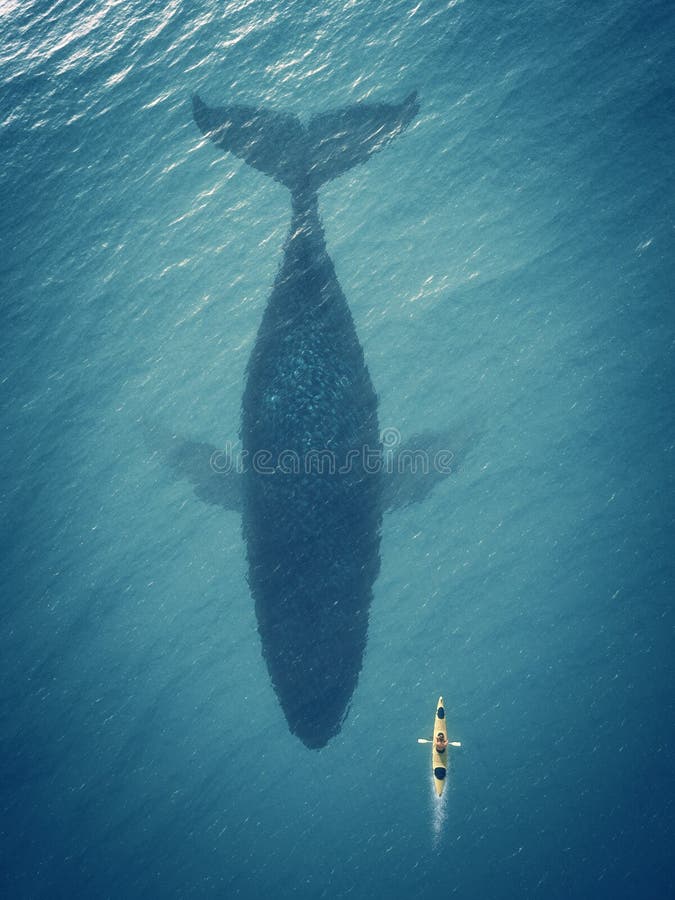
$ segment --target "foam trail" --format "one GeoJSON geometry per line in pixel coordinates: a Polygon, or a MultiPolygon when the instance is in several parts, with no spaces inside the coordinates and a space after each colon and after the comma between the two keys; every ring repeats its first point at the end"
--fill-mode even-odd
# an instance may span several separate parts
{"type": "Polygon", "coordinates": [[[448,786],[447,784],[441,798],[437,796],[434,785],[434,780],[432,775],[430,782],[432,821],[432,846],[434,850],[438,849],[442,836],[444,825],[447,815],[447,808],[448,786]]]}

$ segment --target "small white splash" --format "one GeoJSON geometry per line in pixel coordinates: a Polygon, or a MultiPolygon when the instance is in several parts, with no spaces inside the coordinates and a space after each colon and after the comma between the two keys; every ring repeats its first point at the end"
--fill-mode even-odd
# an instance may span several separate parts
{"type": "Polygon", "coordinates": [[[0,17],[8,15],[18,9],[19,5],[19,0],[0,0],[0,17]]]}
{"type": "Polygon", "coordinates": [[[440,798],[436,793],[433,776],[431,776],[430,788],[431,792],[432,832],[432,846],[433,850],[437,850],[440,844],[442,837],[447,814],[447,799],[449,792],[447,784],[440,798]]]}
{"type": "Polygon", "coordinates": [[[149,110],[170,98],[172,93],[172,90],[166,90],[157,95],[154,99],[149,102],[140,108],[144,110],[149,110]]]}
{"type": "Polygon", "coordinates": [[[123,81],[132,69],[134,65],[131,65],[126,68],[116,73],[108,78],[104,83],[104,87],[111,87],[123,81]]]}

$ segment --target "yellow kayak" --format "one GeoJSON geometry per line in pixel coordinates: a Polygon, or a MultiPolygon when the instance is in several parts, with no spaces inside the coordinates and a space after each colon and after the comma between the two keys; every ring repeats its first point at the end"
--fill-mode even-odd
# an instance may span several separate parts
{"type": "Polygon", "coordinates": [[[439,798],[442,794],[446,779],[448,763],[447,765],[448,750],[447,746],[440,753],[436,746],[436,739],[439,733],[442,733],[445,740],[448,740],[444,705],[443,698],[439,696],[436,712],[434,725],[432,751],[432,766],[435,790],[439,798]]]}

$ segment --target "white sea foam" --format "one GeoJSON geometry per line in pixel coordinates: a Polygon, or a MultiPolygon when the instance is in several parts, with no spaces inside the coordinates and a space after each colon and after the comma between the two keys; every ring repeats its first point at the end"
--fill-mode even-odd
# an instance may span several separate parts
{"type": "Polygon", "coordinates": [[[448,789],[447,785],[441,796],[437,796],[435,789],[433,775],[430,779],[431,824],[432,830],[432,846],[435,851],[439,848],[442,838],[444,830],[444,825],[447,817],[448,789]]]}

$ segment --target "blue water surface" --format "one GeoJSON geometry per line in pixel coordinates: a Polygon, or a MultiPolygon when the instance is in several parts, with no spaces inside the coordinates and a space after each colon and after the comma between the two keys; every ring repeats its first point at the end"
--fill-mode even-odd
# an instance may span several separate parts
{"type": "Polygon", "coordinates": [[[407,0],[181,2],[4,0],[0,5],[0,82],[2,353],[0,720],[0,896],[4,897],[583,898],[665,897],[674,894],[673,591],[675,180],[675,8],[670,2],[407,0]],[[237,439],[246,365],[281,255],[291,204],[285,188],[206,143],[191,118],[191,91],[211,102],[260,104],[307,116],[358,101],[397,102],[417,88],[423,106],[415,123],[385,151],[322,188],[319,200],[327,242],[380,398],[380,424],[407,436],[426,431],[447,433],[460,466],[424,502],[386,515],[364,668],[343,731],[322,751],[309,751],[289,732],[261,657],[238,514],[201,503],[158,455],[149,434],[161,432],[219,445],[237,439]],[[441,808],[431,798],[429,752],[414,739],[428,735],[438,694],[445,696],[451,733],[461,741],[441,808]]]}

